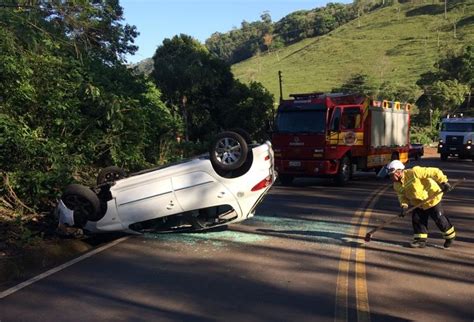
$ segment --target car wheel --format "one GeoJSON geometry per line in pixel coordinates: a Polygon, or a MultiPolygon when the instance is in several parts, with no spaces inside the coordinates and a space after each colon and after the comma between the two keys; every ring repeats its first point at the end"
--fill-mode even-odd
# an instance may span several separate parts
{"type": "Polygon", "coordinates": [[[335,178],[335,181],[337,185],[342,186],[346,184],[350,179],[352,174],[351,164],[350,159],[346,156],[345,156],[341,159],[339,168],[335,178]]]}
{"type": "Polygon", "coordinates": [[[209,152],[210,152],[210,160],[215,169],[219,171],[229,171],[236,170],[244,164],[247,158],[248,152],[248,145],[242,136],[234,132],[227,131],[219,134],[214,141],[209,152]]]}
{"type": "Polygon", "coordinates": [[[77,184],[72,184],[67,186],[64,192],[61,197],[61,199],[65,205],[65,206],[73,211],[74,221],[75,225],[81,227],[85,225],[87,221],[96,221],[103,217],[100,212],[100,203],[99,199],[95,193],[90,189],[84,186],[77,184]]]}
{"type": "Polygon", "coordinates": [[[118,180],[126,177],[126,173],[125,170],[117,166],[110,166],[101,170],[98,175],[97,180],[97,185],[100,185],[106,183],[111,183],[118,180]]]}
{"type": "Polygon", "coordinates": [[[232,132],[234,132],[238,134],[243,137],[247,144],[251,144],[252,143],[252,139],[250,133],[245,130],[241,128],[236,128],[229,130],[232,132]]]}

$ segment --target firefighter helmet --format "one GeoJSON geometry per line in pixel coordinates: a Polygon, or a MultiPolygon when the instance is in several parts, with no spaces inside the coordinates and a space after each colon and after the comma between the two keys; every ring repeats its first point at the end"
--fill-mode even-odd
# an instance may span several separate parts
{"type": "Polygon", "coordinates": [[[386,167],[388,171],[388,174],[391,174],[398,170],[403,170],[405,167],[403,163],[399,160],[392,160],[386,167]]]}

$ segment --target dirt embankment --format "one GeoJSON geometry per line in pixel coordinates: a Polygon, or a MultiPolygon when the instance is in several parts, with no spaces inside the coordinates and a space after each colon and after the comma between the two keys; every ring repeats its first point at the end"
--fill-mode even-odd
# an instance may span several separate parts
{"type": "Polygon", "coordinates": [[[438,157],[439,155],[439,154],[436,147],[424,147],[424,157],[438,157]]]}
{"type": "Polygon", "coordinates": [[[16,282],[26,279],[57,265],[61,264],[74,257],[91,249],[93,246],[86,243],[80,240],[70,239],[54,239],[45,241],[39,241],[34,245],[28,246],[13,254],[6,254],[4,253],[0,255],[0,290],[10,286],[16,282]]]}

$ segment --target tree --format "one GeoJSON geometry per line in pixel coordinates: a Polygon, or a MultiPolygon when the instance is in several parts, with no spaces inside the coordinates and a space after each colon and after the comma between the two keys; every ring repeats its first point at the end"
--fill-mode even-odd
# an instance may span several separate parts
{"type": "Polygon", "coordinates": [[[237,127],[241,127],[251,134],[252,138],[256,140],[260,140],[269,139],[267,130],[264,125],[273,118],[273,97],[260,83],[252,82],[248,85],[240,83],[237,79],[227,97],[220,100],[221,108],[225,112],[220,114],[222,115],[220,122],[223,128],[231,129],[237,127]]]}
{"type": "Polygon", "coordinates": [[[230,70],[230,66],[210,55],[206,48],[196,40],[189,36],[181,34],[170,39],[164,39],[162,46],[158,47],[153,57],[154,63],[154,70],[152,74],[157,86],[161,89],[168,104],[179,111],[185,123],[185,138],[195,140],[205,131],[201,127],[207,124],[212,132],[217,126],[210,120],[213,109],[213,104],[214,97],[219,96],[228,91],[232,83],[233,77],[230,70]]]}
{"type": "Polygon", "coordinates": [[[127,24],[123,24],[123,9],[119,4],[119,0],[108,0],[96,1],[55,2],[45,1],[40,5],[41,10],[44,15],[44,19],[49,22],[48,25],[61,29],[63,34],[72,41],[76,53],[85,57],[92,57],[97,58],[109,63],[119,61],[124,61],[125,54],[133,54],[139,48],[133,44],[134,40],[138,35],[135,26],[131,26],[127,24]]]}
{"type": "Polygon", "coordinates": [[[377,96],[382,99],[392,100],[403,102],[407,102],[414,103],[419,95],[419,89],[415,86],[410,87],[410,86],[400,84],[396,83],[395,84],[389,81],[385,81],[385,82],[381,84],[378,91],[377,96]]]}
{"type": "Polygon", "coordinates": [[[370,96],[374,96],[377,92],[375,85],[373,85],[369,79],[368,75],[364,74],[352,74],[348,80],[341,85],[341,87],[335,88],[332,89],[332,92],[353,93],[363,94],[370,96]]]}
{"type": "Polygon", "coordinates": [[[419,100],[418,105],[421,109],[430,110],[428,109],[440,108],[443,114],[451,112],[460,104],[459,100],[463,101],[463,97],[468,97],[472,95],[474,86],[474,46],[470,45],[457,52],[451,51],[446,54],[446,57],[441,58],[435,65],[436,70],[422,74],[416,84],[423,89],[423,94],[419,100]]]}
{"type": "Polygon", "coordinates": [[[133,52],[134,27],[121,24],[121,9],[117,1],[54,2],[49,1],[31,2],[21,2],[22,6],[0,9],[0,166],[2,178],[9,178],[0,182],[0,208],[4,207],[3,201],[17,198],[31,210],[49,211],[58,194],[66,184],[76,181],[92,181],[96,167],[115,164],[131,169],[137,169],[156,162],[162,150],[157,139],[166,136],[175,125],[175,121],[161,100],[156,87],[140,76],[135,76],[122,62],[122,55],[133,52]]]}
{"type": "Polygon", "coordinates": [[[436,108],[438,108],[446,113],[450,113],[456,110],[460,104],[464,101],[468,89],[467,85],[461,84],[456,80],[447,80],[445,81],[437,81],[433,83],[430,89],[431,100],[431,104],[436,108]]]}
{"type": "Polygon", "coordinates": [[[260,52],[274,48],[278,48],[306,38],[326,34],[341,25],[356,18],[356,13],[354,12],[353,5],[348,5],[333,3],[328,3],[326,7],[318,8],[311,10],[302,10],[291,13],[275,23],[272,22],[270,14],[264,11],[260,17],[261,20],[253,22],[243,21],[240,28],[236,28],[226,33],[214,33],[205,41],[205,45],[212,54],[228,63],[233,64],[251,57],[260,52]]]}
{"type": "Polygon", "coordinates": [[[248,87],[240,83],[234,79],[230,69],[230,65],[210,54],[204,46],[190,36],[180,35],[164,41],[162,46],[158,47],[153,57],[154,63],[154,71],[152,75],[156,84],[162,91],[167,103],[178,112],[187,129],[187,136],[191,141],[206,140],[221,129],[239,127],[244,128],[252,134],[262,136],[260,122],[257,127],[256,120],[266,120],[268,112],[272,110],[272,96],[260,85],[252,84],[248,87]],[[186,105],[182,104],[182,99],[186,96],[186,105]]]}

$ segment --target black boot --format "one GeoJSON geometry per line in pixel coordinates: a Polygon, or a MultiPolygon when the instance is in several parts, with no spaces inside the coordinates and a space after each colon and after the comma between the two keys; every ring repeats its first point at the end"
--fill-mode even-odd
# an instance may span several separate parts
{"type": "Polygon", "coordinates": [[[454,238],[450,239],[446,239],[444,244],[444,248],[449,248],[452,244],[454,240],[454,238]]]}
{"type": "Polygon", "coordinates": [[[427,240],[417,239],[413,241],[410,245],[411,248],[425,248],[426,246],[426,241],[427,240]]]}

